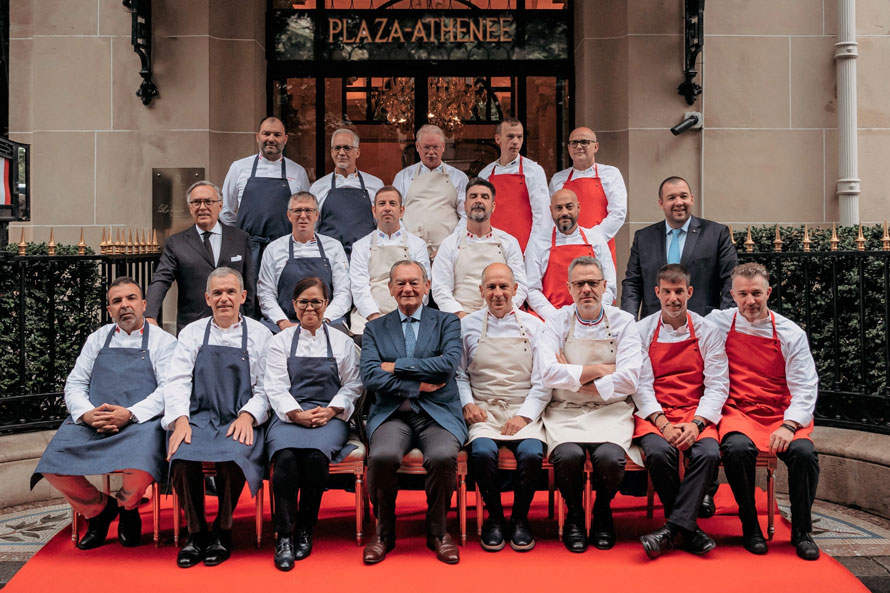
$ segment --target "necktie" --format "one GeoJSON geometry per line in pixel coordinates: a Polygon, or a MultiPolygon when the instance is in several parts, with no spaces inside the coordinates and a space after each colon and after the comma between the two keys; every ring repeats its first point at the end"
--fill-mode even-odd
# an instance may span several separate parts
{"type": "Polygon", "coordinates": [[[212,247],[210,241],[210,237],[213,233],[210,231],[205,231],[202,233],[204,246],[206,250],[210,257],[211,261],[215,263],[215,258],[212,247]]]}
{"type": "Polygon", "coordinates": [[[667,264],[679,264],[681,259],[680,250],[680,234],[683,229],[671,229],[672,236],[667,258],[667,264]]]}
{"type": "Polygon", "coordinates": [[[411,324],[416,321],[413,317],[409,317],[403,322],[407,324],[405,328],[405,339],[406,353],[407,357],[413,357],[416,345],[416,336],[411,324]]]}

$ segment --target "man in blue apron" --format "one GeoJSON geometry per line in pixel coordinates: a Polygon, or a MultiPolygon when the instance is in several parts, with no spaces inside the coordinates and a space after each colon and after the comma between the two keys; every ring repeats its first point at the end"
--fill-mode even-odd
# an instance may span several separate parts
{"type": "Polygon", "coordinates": [[[336,239],[314,232],[318,216],[318,204],[314,195],[308,192],[300,192],[291,197],[287,210],[292,232],[270,243],[263,257],[258,280],[257,292],[263,317],[263,323],[275,333],[295,324],[297,318],[292,304],[294,286],[303,278],[314,276],[321,278],[332,297],[325,314],[326,321],[340,324],[351,308],[351,297],[348,260],[342,245],[336,239]]]}
{"type": "Polygon", "coordinates": [[[319,213],[318,232],[341,241],[347,257],[351,257],[352,244],[375,229],[375,220],[372,212],[373,198],[378,190],[383,186],[383,181],[372,175],[358,171],[356,163],[360,153],[358,134],[346,128],[340,128],[333,133],[331,139],[331,156],[335,166],[334,172],[320,178],[308,190],[317,198],[319,213]]]}
{"type": "Polygon", "coordinates": [[[288,233],[290,226],[285,215],[289,198],[292,194],[309,189],[309,180],[304,168],[295,162],[284,157],[284,149],[288,139],[284,124],[274,116],[262,119],[256,137],[259,153],[233,162],[230,167],[223,185],[223,207],[220,217],[223,223],[239,227],[250,235],[253,241],[252,256],[254,270],[258,270],[263,250],[269,242],[288,233]]]}
{"type": "Polygon", "coordinates": [[[65,401],[70,414],[47,447],[31,479],[31,488],[43,477],[64,495],[75,511],[88,519],[87,531],[77,544],[79,549],[91,549],[103,544],[111,522],[119,513],[118,538],[123,546],[138,545],[141,533],[141,519],[137,508],[148,485],[165,477],[164,434],[158,418],[164,410],[163,389],[170,361],[176,346],[176,339],[161,329],[144,323],[145,304],[140,287],[129,277],[119,277],[109,286],[107,310],[115,323],[103,326],[89,336],[65,384],[65,401]],[[100,492],[83,476],[119,472],[123,477],[121,489],[113,497],[100,492]]]}
{"type": "Polygon", "coordinates": [[[177,564],[181,567],[190,567],[202,561],[209,566],[220,564],[230,556],[233,512],[246,480],[253,496],[262,484],[265,471],[264,424],[269,414],[269,405],[261,393],[265,351],[271,334],[261,323],[240,315],[240,308],[247,296],[239,272],[221,266],[209,274],[205,298],[213,313],[212,317],[195,321],[184,328],[170,366],[168,384],[165,389],[165,414],[161,425],[171,431],[168,450],[173,486],[185,509],[189,532],[187,543],[178,553],[177,564]],[[203,462],[215,462],[219,509],[211,531],[204,516],[203,462]]]}

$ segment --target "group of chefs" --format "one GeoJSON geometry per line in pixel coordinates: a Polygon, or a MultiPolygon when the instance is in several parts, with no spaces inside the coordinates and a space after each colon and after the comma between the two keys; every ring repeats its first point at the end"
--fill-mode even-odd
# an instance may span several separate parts
{"type": "Polygon", "coordinates": [[[395,546],[396,473],[403,456],[415,446],[424,454],[427,544],[441,562],[456,564],[460,554],[444,525],[455,484],[458,452],[467,447],[470,471],[487,509],[479,544],[488,551],[535,548],[528,512],[546,459],[567,509],[562,539],[567,550],[611,549],[617,541],[611,506],[630,462],[647,468],[665,511],[665,526],[640,538],[645,554],[653,559],[674,549],[703,556],[717,545],[697,521],[715,514],[714,494],[720,461],[739,509],[744,548],[753,554],[768,553],[755,506],[755,466],[759,454],[775,454],[788,465],[793,544],[799,557],[814,561],[821,554],[811,535],[811,511],[820,471],[811,433],[818,379],[805,334],[795,323],[768,308],[769,273],[761,264],[740,264],[725,249],[726,227],[691,216],[694,196],[683,178],[667,178],[657,192],[666,219],[636,236],[626,277],[619,309],[613,238],[625,220],[627,195],[619,169],[596,162],[597,136],[588,127],[574,129],[567,143],[573,166],[547,181],[542,167],[521,155],[523,123],[508,117],[495,130],[501,157],[473,179],[443,161],[446,137],[438,127],[425,124],[415,135],[420,162],[401,170],[390,185],[356,168],[360,137],[344,127],[330,136],[335,170],[310,186],[304,168],[283,156],[287,135],[280,119],[264,118],[256,135],[259,153],[233,163],[221,191],[208,180],[193,184],[186,197],[195,225],[170,238],[146,298],[134,280],[120,276],[107,289],[107,310],[113,322],[90,334],[64,388],[69,416],[48,446],[31,480],[47,479],[88,522],[78,548],[101,546],[115,517],[121,545],[139,545],[142,526],[138,508],[148,484],[171,480],[186,513],[189,536],[177,556],[178,566],[217,565],[231,556],[233,511],[246,482],[254,495],[267,477],[274,493],[275,566],[286,571],[308,556],[330,467],[357,447],[348,427],[364,390],[372,401],[366,415],[368,483],[378,528],[362,553],[365,564],[379,563],[395,546]],[[179,283],[178,339],[156,326],[157,309],[173,279],[179,283]],[[515,458],[511,515],[505,518],[499,458],[515,458]],[[218,511],[211,525],[204,516],[205,470],[214,469],[218,511]],[[121,472],[123,486],[112,495],[99,491],[83,476],[121,472]],[[583,497],[587,464],[596,495],[588,518],[583,497]]]}

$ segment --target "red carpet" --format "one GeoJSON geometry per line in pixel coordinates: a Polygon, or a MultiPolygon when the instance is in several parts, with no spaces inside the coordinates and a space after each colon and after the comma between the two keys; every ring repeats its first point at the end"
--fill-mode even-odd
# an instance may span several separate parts
{"type": "MultiPolygon", "coordinates": [[[[3,591],[18,593],[53,591],[97,593],[112,590],[157,592],[248,591],[368,592],[408,593],[461,592],[635,592],[708,591],[716,593],[868,592],[848,570],[825,554],[816,563],[799,560],[789,542],[789,526],[776,514],[776,535],[766,556],[756,558],[741,548],[740,525],[734,513],[731,494],[723,488],[718,496],[718,516],[701,522],[701,527],[716,538],[719,546],[703,559],[678,550],[651,562],[647,559],[636,537],[660,526],[664,519],[658,507],[652,520],[645,519],[645,498],[618,497],[614,506],[619,542],[610,552],[591,549],[583,554],[569,554],[556,538],[556,522],[546,519],[546,493],[540,492],[532,511],[532,526],[539,542],[532,552],[520,554],[507,547],[499,553],[485,553],[478,544],[473,506],[468,513],[468,545],[461,548],[461,562],[455,566],[440,564],[424,546],[423,493],[403,491],[399,498],[400,519],[397,547],[382,564],[366,567],[361,563],[361,550],[354,542],[353,494],[336,491],[326,492],[312,555],[287,574],[275,570],[272,559],[273,544],[267,506],[263,548],[257,551],[254,542],[253,501],[245,497],[239,503],[233,557],[221,566],[180,569],[175,565],[176,549],[169,542],[156,549],[149,542],[136,549],[123,549],[116,541],[86,553],[73,547],[68,529],[63,530],[17,573],[3,591]]],[[[161,540],[172,539],[172,519],[167,498],[161,519],[161,540]]],[[[144,541],[150,541],[151,513],[149,505],[143,508],[144,541]]],[[[452,512],[451,533],[457,535],[457,523],[452,512]]]]}

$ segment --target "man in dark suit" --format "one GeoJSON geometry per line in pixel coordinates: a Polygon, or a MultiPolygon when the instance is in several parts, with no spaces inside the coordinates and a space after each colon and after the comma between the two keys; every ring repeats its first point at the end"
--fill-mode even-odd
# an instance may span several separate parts
{"type": "Polygon", "coordinates": [[[395,505],[398,487],[396,473],[403,457],[412,447],[419,447],[423,453],[428,507],[426,519],[428,546],[442,562],[453,564],[459,561],[458,549],[446,531],[446,515],[455,484],[458,452],[467,436],[455,375],[462,354],[461,325],[457,316],[422,306],[422,301],[430,286],[425,269],[415,260],[403,260],[394,264],[390,272],[389,288],[398,305],[398,309],[367,324],[362,342],[361,375],[365,388],[376,396],[369,413],[367,428],[370,440],[368,463],[369,488],[378,522],[376,535],[364,550],[363,559],[366,564],[379,563],[395,545],[395,505]]]}
{"type": "Polygon", "coordinates": [[[256,274],[250,254],[250,236],[242,230],[218,222],[222,204],[219,190],[212,182],[204,180],[196,182],[188,189],[186,196],[190,213],[196,225],[171,236],[165,242],[164,249],[147,292],[146,320],[155,325],[163,300],[173,281],[176,280],[179,289],[177,305],[177,334],[185,325],[211,314],[204,297],[207,278],[211,271],[220,266],[225,266],[236,270],[244,277],[247,299],[242,312],[249,317],[253,311],[256,281],[256,274]]]}
{"type": "Polygon", "coordinates": [[[664,180],[659,187],[658,201],[665,214],[665,220],[649,226],[635,233],[624,279],[622,283],[621,308],[641,319],[660,310],[660,304],[655,292],[657,272],[665,264],[678,263],[684,266],[691,276],[691,285],[695,289],[687,308],[703,316],[712,310],[733,307],[733,301],[730,294],[732,269],[737,265],[737,255],[726,225],[692,216],[694,197],[686,180],[673,175],[664,180]]]}

